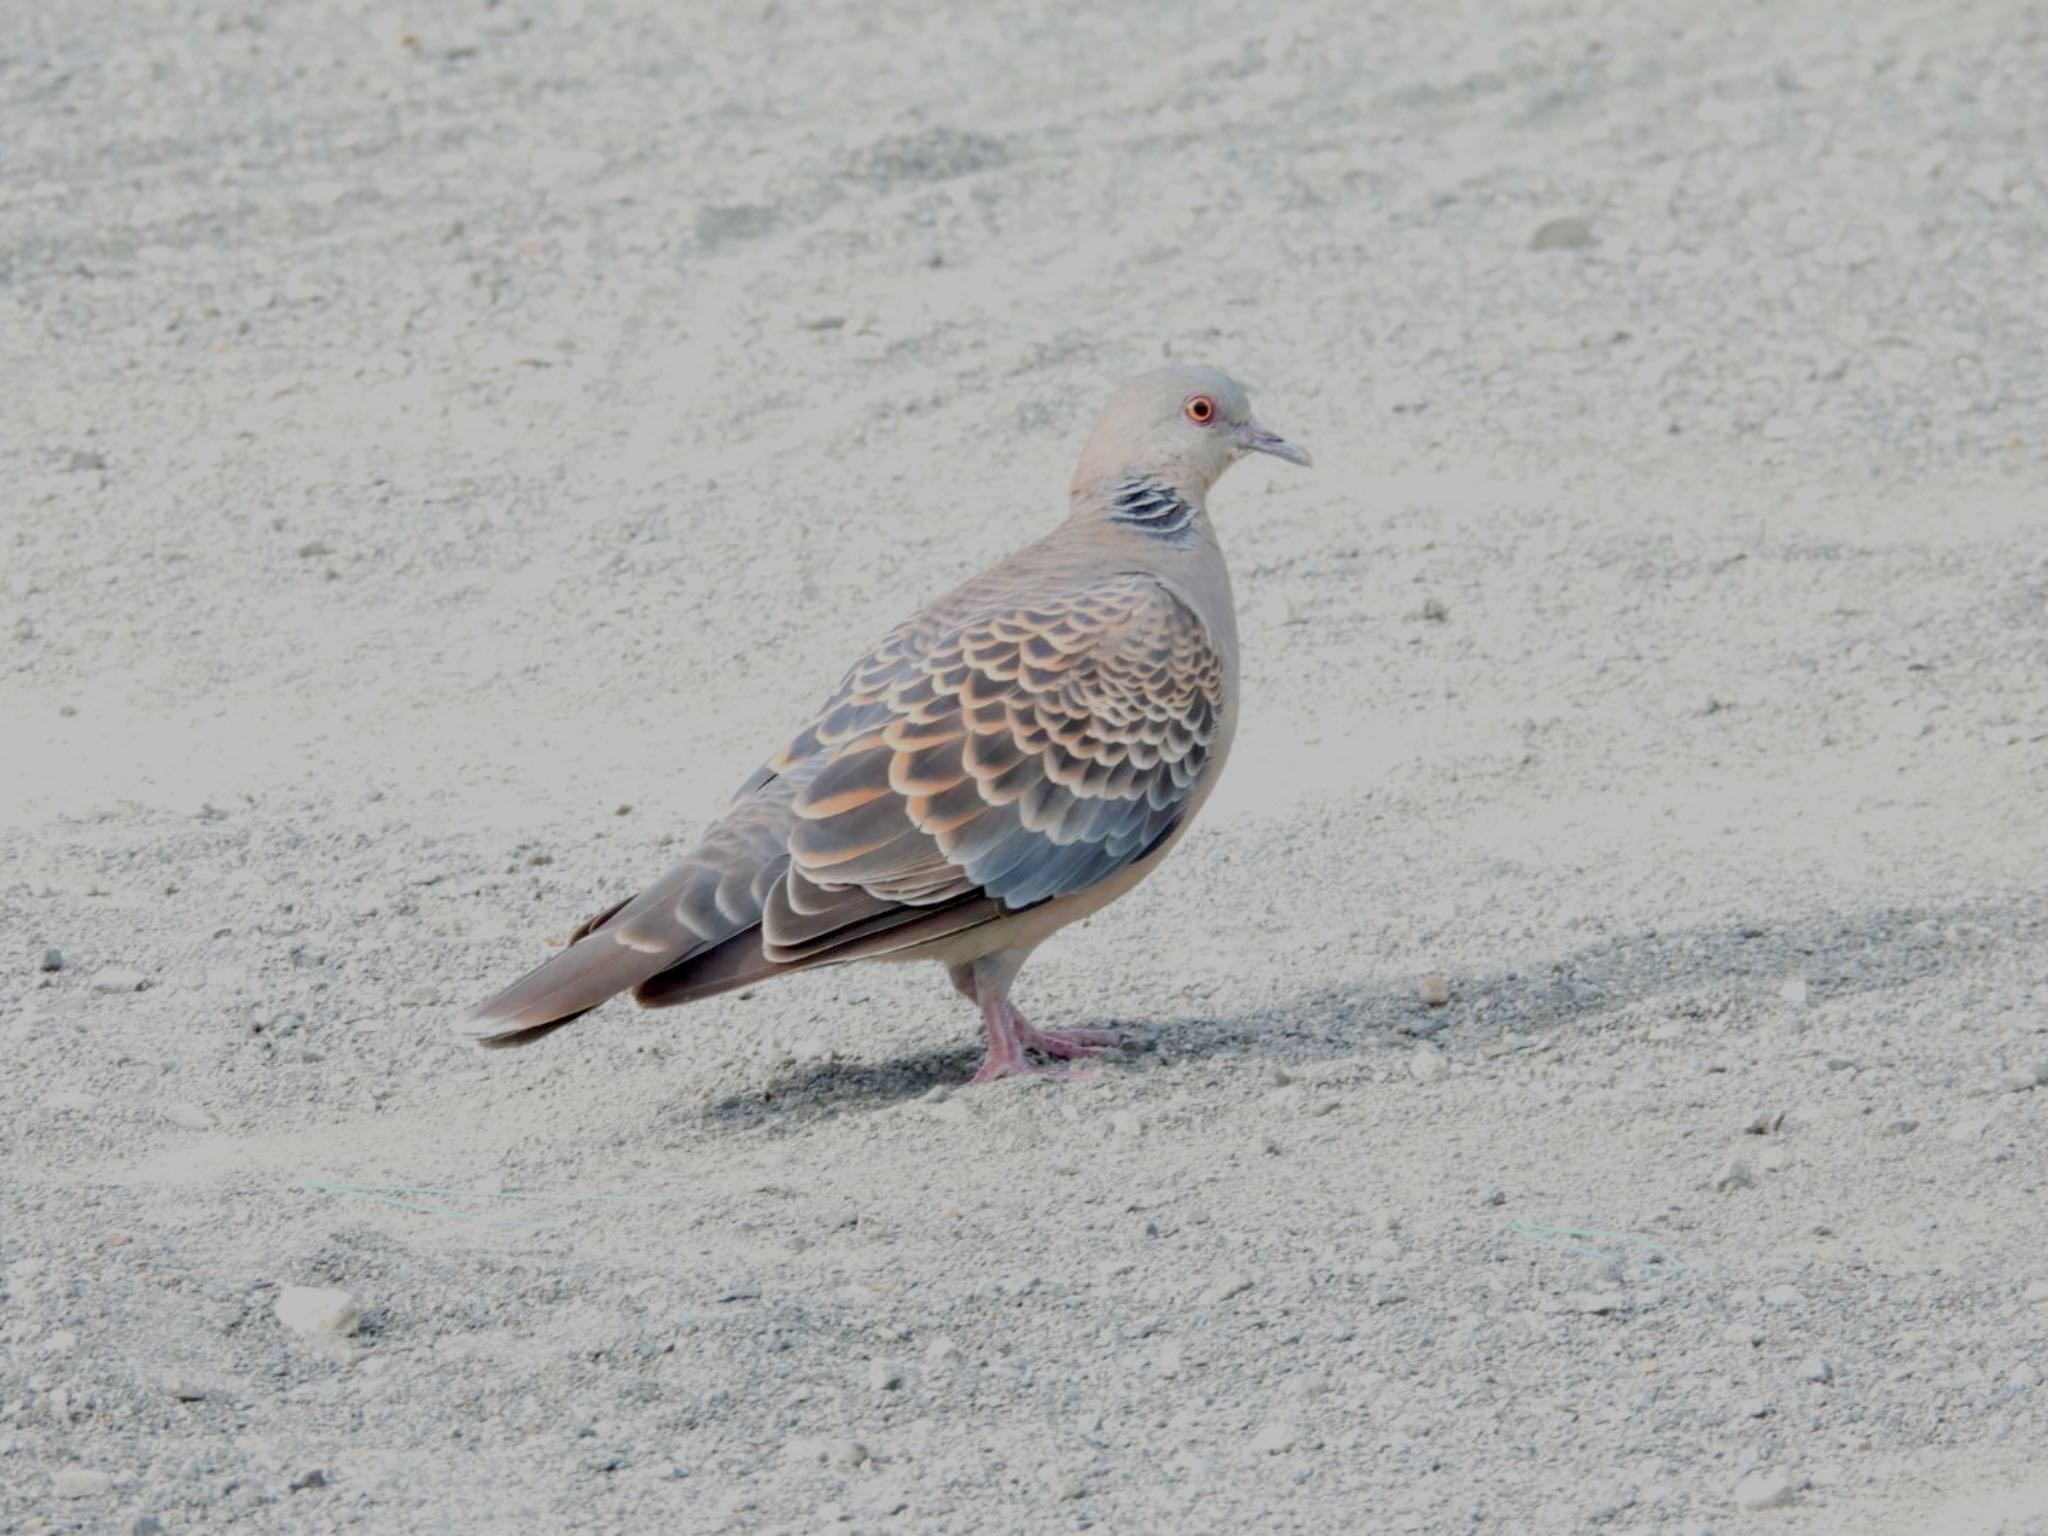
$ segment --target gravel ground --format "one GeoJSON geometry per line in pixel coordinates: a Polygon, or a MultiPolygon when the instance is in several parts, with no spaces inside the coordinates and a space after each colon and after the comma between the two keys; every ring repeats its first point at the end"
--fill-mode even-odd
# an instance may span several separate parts
{"type": "Polygon", "coordinates": [[[209,3],[72,1],[16,11],[0,51],[1,654],[0,1527],[10,1532],[637,1531],[2048,1532],[2048,539],[2048,15],[2039,4],[1171,4],[1079,15],[1051,6],[209,3]],[[1019,998],[1045,1024],[1115,1022],[1140,1038],[1090,1083],[959,1090],[978,1053],[972,1014],[923,968],[828,971],[673,1014],[610,1009],[526,1053],[477,1056],[448,1034],[457,1013],[655,870],[881,628],[1055,518],[1079,433],[1113,385],[1167,355],[1226,365],[1320,466],[1238,469],[1216,499],[1244,607],[1246,722],[1225,784],[1165,873],[1041,953],[1019,998]]]}

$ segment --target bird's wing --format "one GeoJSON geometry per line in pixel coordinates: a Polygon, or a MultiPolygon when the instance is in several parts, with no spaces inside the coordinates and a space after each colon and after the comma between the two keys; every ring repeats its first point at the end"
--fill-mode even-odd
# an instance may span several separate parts
{"type": "Polygon", "coordinates": [[[811,724],[767,768],[773,774],[804,770],[791,802],[787,869],[768,893],[762,917],[764,953],[781,963],[825,958],[849,944],[874,953],[897,922],[924,935],[932,907],[976,903],[981,920],[1087,890],[1157,847],[1187,813],[1222,723],[1224,663],[1207,628],[1175,594],[1149,575],[1120,572],[1059,595],[997,601],[969,620],[935,635],[926,616],[898,629],[853,671],[811,724]]]}
{"type": "Polygon", "coordinates": [[[465,1029],[484,1044],[509,1045],[535,1040],[628,987],[650,1006],[687,1001],[789,969],[909,948],[1093,886],[1156,848],[1184,818],[1210,758],[1221,718],[1224,664],[1207,629],[1175,595],[1150,576],[1120,573],[1057,596],[976,600],[963,621],[950,600],[898,628],[853,669],[811,723],[754,777],[699,846],[651,886],[582,926],[569,947],[480,1007],[465,1029]]]}

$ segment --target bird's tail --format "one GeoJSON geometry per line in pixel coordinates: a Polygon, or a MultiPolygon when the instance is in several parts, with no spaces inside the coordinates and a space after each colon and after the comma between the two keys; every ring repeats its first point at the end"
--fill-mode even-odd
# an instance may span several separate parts
{"type": "Polygon", "coordinates": [[[613,996],[634,987],[674,963],[674,954],[646,951],[625,941],[624,930],[608,930],[602,925],[617,911],[616,907],[584,926],[567,947],[473,1011],[460,1027],[460,1033],[483,1046],[496,1048],[528,1044],[582,1016],[613,996]]]}

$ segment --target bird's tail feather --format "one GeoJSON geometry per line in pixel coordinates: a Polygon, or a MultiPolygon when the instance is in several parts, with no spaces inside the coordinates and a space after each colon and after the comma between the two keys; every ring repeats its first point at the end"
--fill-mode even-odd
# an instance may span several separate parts
{"type": "Polygon", "coordinates": [[[607,932],[600,930],[574,943],[477,1008],[463,1024],[460,1032],[480,1044],[497,1047],[526,1044],[588,1012],[611,997],[633,987],[676,961],[675,955],[645,952],[618,942],[607,932]]]}

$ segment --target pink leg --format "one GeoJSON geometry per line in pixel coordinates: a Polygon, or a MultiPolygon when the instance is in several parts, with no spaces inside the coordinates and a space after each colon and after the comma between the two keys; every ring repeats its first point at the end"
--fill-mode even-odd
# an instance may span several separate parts
{"type": "Polygon", "coordinates": [[[969,1085],[992,1082],[1008,1076],[1033,1076],[1085,1078],[1093,1071],[1048,1066],[1027,1060],[1026,1051],[1062,1061],[1095,1056],[1104,1047],[1120,1043],[1121,1037],[1114,1032],[1097,1030],[1042,1031],[1031,1025],[1005,995],[1007,977],[977,976],[972,966],[952,969],[951,978],[957,990],[981,1006],[989,1043],[983,1060],[969,1085]]]}

